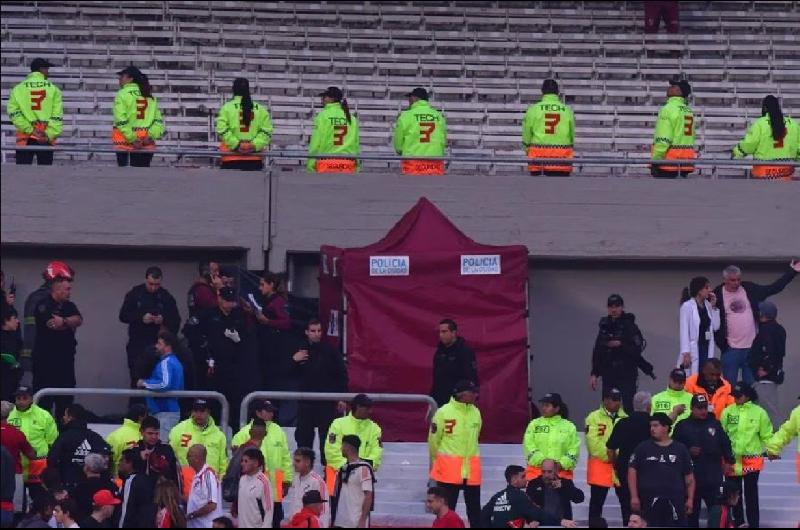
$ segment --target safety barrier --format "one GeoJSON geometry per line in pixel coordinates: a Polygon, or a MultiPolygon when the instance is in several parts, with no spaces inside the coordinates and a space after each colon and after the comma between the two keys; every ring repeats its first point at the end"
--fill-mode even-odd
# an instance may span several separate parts
{"type": "MultiPolygon", "coordinates": [[[[240,410],[240,421],[242,426],[247,424],[249,416],[249,405],[255,399],[291,400],[296,401],[327,401],[334,402],[343,401],[350,402],[358,394],[352,393],[318,393],[275,391],[257,391],[249,394],[243,398],[240,410]]],[[[411,403],[424,403],[428,405],[428,412],[425,419],[429,424],[438,409],[436,401],[430,396],[418,394],[369,394],[370,399],[376,402],[411,403]]]]}
{"type": "MultiPolygon", "coordinates": [[[[175,391],[157,392],[146,390],[103,388],[43,388],[34,394],[33,399],[35,404],[45,396],[82,396],[91,395],[125,397],[166,398],[189,398],[196,399],[200,398],[213,399],[221,404],[220,426],[228,426],[230,414],[230,404],[223,394],[211,391],[175,391]]],[[[229,429],[223,427],[222,431],[226,433],[226,437],[230,437],[229,429]]]]}

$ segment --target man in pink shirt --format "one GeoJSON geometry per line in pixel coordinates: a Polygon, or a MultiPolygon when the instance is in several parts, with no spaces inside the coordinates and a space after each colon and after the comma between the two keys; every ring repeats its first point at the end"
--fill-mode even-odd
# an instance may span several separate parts
{"type": "Polygon", "coordinates": [[[723,283],[716,288],[715,292],[718,302],[722,307],[720,314],[721,325],[715,336],[716,342],[720,348],[724,379],[730,381],[732,385],[739,381],[739,370],[742,370],[742,380],[749,385],[754,384],[754,377],[747,363],[749,352],[758,330],[758,308],[760,303],[770,297],[781,292],[794,278],[800,271],[800,260],[793,260],[790,264],[790,269],[776,281],[768,285],[763,285],[741,280],[741,269],[732,265],[723,270],[723,283]]]}

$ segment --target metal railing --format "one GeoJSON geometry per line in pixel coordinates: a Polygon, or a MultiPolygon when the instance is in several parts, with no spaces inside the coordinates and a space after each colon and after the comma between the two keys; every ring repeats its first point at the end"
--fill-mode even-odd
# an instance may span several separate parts
{"type": "Polygon", "coordinates": [[[230,429],[228,428],[230,413],[230,406],[228,400],[223,394],[212,391],[175,391],[157,392],[145,390],[106,388],[43,388],[34,394],[33,399],[34,403],[38,403],[45,396],[84,396],[91,395],[125,397],[166,398],[190,398],[195,399],[202,398],[213,399],[221,404],[220,421],[220,428],[229,440],[230,429]]]}
{"type": "MultiPolygon", "coordinates": [[[[336,402],[340,401],[351,402],[357,393],[319,393],[276,391],[257,391],[249,394],[243,398],[240,410],[240,422],[243,427],[249,420],[249,405],[255,399],[266,399],[300,401],[323,401],[336,402]]],[[[421,403],[429,405],[426,420],[429,424],[438,409],[436,401],[430,396],[418,394],[374,394],[370,393],[369,396],[372,401],[376,402],[399,403],[421,403]]]]}

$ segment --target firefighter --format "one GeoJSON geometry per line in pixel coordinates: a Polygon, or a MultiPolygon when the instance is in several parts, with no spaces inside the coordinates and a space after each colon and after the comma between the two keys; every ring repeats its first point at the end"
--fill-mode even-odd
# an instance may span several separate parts
{"type": "MultiPolygon", "coordinates": [[[[691,86],[687,80],[670,80],[667,92],[667,101],[659,112],[655,130],[652,151],[652,160],[692,160],[696,158],[695,147],[695,128],[693,112],[687,103],[687,99],[691,92],[691,86]]],[[[680,166],[654,165],[650,167],[652,176],[656,178],[670,178],[685,177],[694,170],[694,166],[686,165],[680,166]]]]}
{"type": "Polygon", "coordinates": [[[588,415],[585,421],[586,443],[589,456],[587,471],[587,482],[590,486],[591,492],[589,511],[589,518],[602,516],[603,507],[609,490],[612,486],[618,488],[620,484],[609,458],[606,444],[617,422],[627,416],[621,405],[622,392],[615,388],[611,388],[604,393],[602,406],[588,415]]]}
{"type": "Polygon", "coordinates": [[[338,418],[331,423],[324,449],[326,460],[325,477],[331,496],[334,492],[336,475],[347,462],[342,453],[342,442],[344,437],[350,435],[356,435],[361,441],[359,454],[362,459],[370,464],[376,473],[379,469],[381,464],[383,452],[382,439],[382,429],[371,418],[373,407],[373,402],[366,394],[357,394],[351,404],[351,412],[347,416],[338,418]]]}
{"type": "MultiPolygon", "coordinates": [[[[772,460],[780,458],[780,453],[783,448],[790,443],[793,438],[800,437],[800,405],[793,409],[788,419],[775,433],[766,445],[768,457],[772,460]]],[[[797,473],[797,479],[800,483],[800,444],[798,444],[797,449],[796,467],[797,473]]]]}
{"type": "MultiPolygon", "coordinates": [[[[323,108],[316,116],[314,122],[314,127],[309,144],[309,155],[323,154],[340,155],[357,155],[360,151],[358,122],[355,116],[351,115],[347,101],[338,87],[329,87],[326,91],[320,94],[323,108]]],[[[357,161],[353,159],[321,159],[309,158],[307,162],[307,171],[321,173],[353,173],[357,171],[357,161]]]]}
{"type": "Polygon", "coordinates": [[[51,283],[58,278],[65,278],[68,280],[75,280],[75,272],[70,266],[63,262],[57,261],[48,263],[42,274],[43,282],[35,291],[30,293],[26,299],[24,307],[24,323],[23,332],[24,344],[21,356],[23,361],[30,361],[35,346],[36,338],[36,322],[34,314],[37,307],[50,296],[51,283]]]}
{"type": "MultiPolygon", "coordinates": [[[[778,99],[772,95],[767,95],[762,102],[762,116],[751,125],[745,136],[732,150],[733,158],[740,159],[751,154],[755,160],[788,161],[796,161],[800,159],[800,127],[792,118],[783,115],[778,99]]],[[[754,178],[762,179],[791,180],[794,173],[794,166],[754,166],[751,173],[754,178]]]]}
{"type": "Polygon", "coordinates": [[[675,424],[680,421],[689,417],[691,412],[690,406],[693,395],[685,390],[687,377],[685,371],[679,368],[675,368],[670,373],[668,387],[664,391],[657,394],[652,397],[652,413],[666,413],[675,424]]]}
{"type": "Polygon", "coordinates": [[[580,448],[580,442],[575,425],[569,420],[567,407],[558,393],[548,393],[539,402],[542,416],[531,421],[524,436],[523,446],[526,459],[528,463],[527,474],[528,480],[534,480],[542,474],[541,465],[544,460],[551,459],[559,463],[561,469],[558,475],[562,478],[572,480],[574,476],[573,471],[577,464],[580,448]]]}
{"type": "Polygon", "coordinates": [[[117,154],[117,166],[149,167],[155,150],[155,141],[161,138],[165,131],[163,119],[147,76],[134,66],[129,66],[118,72],[120,88],[117,92],[113,106],[113,122],[112,141],[117,154]]]}
{"type": "MultiPolygon", "coordinates": [[[[397,154],[406,157],[416,156],[429,157],[444,157],[447,144],[447,129],[445,117],[437,110],[430,106],[428,102],[429,96],[428,91],[419,87],[406,94],[409,100],[409,108],[399,115],[394,132],[394,148],[397,154]]],[[[419,175],[443,175],[445,166],[444,160],[402,160],[401,169],[404,174],[419,175]]]]}
{"type": "Polygon", "coordinates": [[[480,411],[475,404],[478,396],[479,389],[472,381],[459,381],[454,389],[453,396],[448,404],[438,409],[431,424],[428,441],[432,465],[430,478],[449,493],[448,504],[451,510],[455,510],[459,492],[463,488],[468,518],[472,528],[481,528],[481,463],[479,441],[482,424],[482,419],[480,411]]]}
{"type": "MultiPolygon", "coordinates": [[[[10,119],[16,129],[16,147],[33,146],[49,146],[54,144],[62,131],[63,121],[63,108],[61,90],[48,80],[49,69],[55,65],[42,58],[35,58],[31,64],[31,73],[21,82],[14,87],[9,96],[7,111],[10,119]]],[[[35,156],[39,165],[53,165],[53,151],[16,151],[16,164],[31,165],[35,156]]]]}
{"type": "Polygon", "coordinates": [[[222,156],[220,168],[225,169],[234,169],[255,171],[264,169],[264,162],[262,157],[259,153],[266,149],[270,144],[273,131],[273,126],[267,108],[251,99],[250,89],[248,80],[244,78],[236,78],[233,83],[233,98],[222,106],[219,112],[216,123],[216,130],[221,140],[220,149],[223,153],[229,153],[222,156]]]}
{"type": "MultiPolygon", "coordinates": [[[[541,86],[542,96],[540,101],[530,106],[525,115],[522,132],[523,144],[529,158],[574,158],[575,120],[572,109],[560,100],[558,83],[552,79],[546,79],[541,86]]],[[[570,176],[572,169],[572,164],[556,165],[540,165],[532,162],[528,167],[532,175],[544,174],[546,176],[570,176]]]]}

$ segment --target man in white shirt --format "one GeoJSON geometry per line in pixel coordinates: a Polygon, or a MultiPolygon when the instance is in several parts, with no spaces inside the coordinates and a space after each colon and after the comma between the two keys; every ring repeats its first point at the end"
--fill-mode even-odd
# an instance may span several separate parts
{"type": "Polygon", "coordinates": [[[197,444],[189,448],[187,455],[187,461],[195,472],[187,502],[187,528],[211,528],[214,519],[223,515],[222,506],[221,484],[215,472],[206,463],[207,451],[204,446],[197,444]]]}
{"type": "Polygon", "coordinates": [[[345,528],[368,528],[370,523],[370,515],[374,502],[374,472],[370,464],[359,458],[360,440],[357,436],[347,435],[342,438],[342,455],[347,459],[347,463],[339,470],[336,481],[335,494],[334,527],[345,528]]]}
{"type": "Polygon", "coordinates": [[[270,480],[264,473],[265,462],[263,454],[259,448],[251,447],[245,450],[241,460],[242,475],[239,482],[239,489],[238,498],[233,515],[238,517],[239,528],[271,528],[273,517],[273,505],[270,480]]]}
{"type": "Polygon", "coordinates": [[[310,491],[318,491],[323,501],[321,513],[319,517],[321,528],[330,528],[330,510],[327,504],[329,497],[326,484],[323,478],[313,470],[316,457],[315,452],[309,448],[298,448],[293,454],[293,465],[295,472],[291,488],[285,500],[286,513],[289,519],[303,509],[303,496],[310,491]]]}

